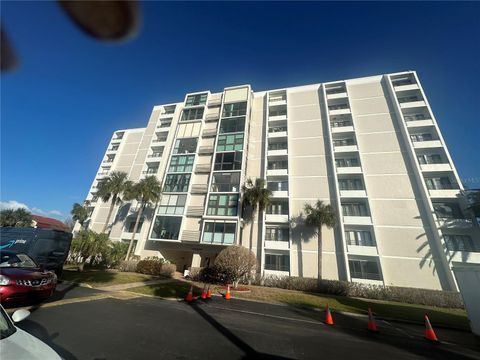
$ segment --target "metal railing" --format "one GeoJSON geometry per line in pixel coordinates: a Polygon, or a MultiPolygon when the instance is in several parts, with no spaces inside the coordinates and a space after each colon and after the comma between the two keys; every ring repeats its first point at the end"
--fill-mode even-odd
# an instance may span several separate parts
{"type": "Polygon", "coordinates": [[[360,272],[355,271],[351,271],[350,274],[352,278],[364,279],[375,280],[381,280],[381,275],[378,273],[360,272]]]}

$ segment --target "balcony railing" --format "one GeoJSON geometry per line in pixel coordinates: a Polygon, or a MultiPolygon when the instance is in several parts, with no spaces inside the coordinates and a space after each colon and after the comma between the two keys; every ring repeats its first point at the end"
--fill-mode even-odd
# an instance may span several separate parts
{"type": "Polygon", "coordinates": [[[280,127],[269,127],[268,132],[271,133],[282,132],[286,132],[287,130],[287,126],[284,126],[280,127]]]}
{"type": "Polygon", "coordinates": [[[161,157],[163,153],[154,153],[147,156],[149,158],[154,158],[161,157]]]}
{"type": "Polygon", "coordinates": [[[115,160],[112,158],[111,160],[110,158],[103,161],[105,163],[111,163],[115,160]]]}
{"type": "Polygon", "coordinates": [[[168,139],[165,137],[166,138],[161,137],[163,138],[158,138],[153,140],[154,143],[164,142],[168,139]]]}
{"type": "Polygon", "coordinates": [[[151,169],[144,171],[142,171],[142,174],[146,174],[153,175],[157,173],[158,172],[158,168],[154,168],[156,169],[151,169]]]}
{"type": "Polygon", "coordinates": [[[423,99],[417,96],[410,96],[406,97],[402,97],[398,98],[398,102],[401,103],[406,103],[410,102],[423,101],[423,99]]]}
{"type": "Polygon", "coordinates": [[[328,108],[330,110],[336,110],[349,109],[349,105],[347,104],[340,104],[336,105],[329,105],[328,108]]]}

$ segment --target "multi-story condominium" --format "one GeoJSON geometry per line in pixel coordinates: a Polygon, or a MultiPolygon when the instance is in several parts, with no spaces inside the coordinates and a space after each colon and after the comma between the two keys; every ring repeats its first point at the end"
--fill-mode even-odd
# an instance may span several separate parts
{"type": "MultiPolygon", "coordinates": [[[[229,245],[239,244],[253,250],[257,257],[259,273],[264,274],[317,277],[317,240],[314,230],[303,225],[303,205],[321,200],[332,205],[338,213],[338,227],[323,230],[323,278],[387,285],[450,290],[457,288],[451,267],[454,262],[480,263],[480,232],[475,220],[465,210],[466,206],[459,194],[462,185],[426,97],[415,72],[410,71],[362,78],[257,92],[248,85],[229,87],[218,93],[207,91],[186,94],[184,102],[155,106],[145,128],[115,131],[88,195],[92,209],[89,227],[100,232],[106,220],[110,203],[103,203],[95,195],[96,182],[113,171],[125,171],[133,182],[152,174],[163,183],[162,199],[146,211],[137,235],[135,253],[141,257],[158,256],[174,261],[179,271],[211,265],[220,251],[229,245]],[[248,221],[242,217],[241,187],[247,178],[263,178],[272,193],[271,205],[260,216],[248,221]]],[[[125,202],[115,207],[109,232],[112,239],[127,241],[131,239],[138,204],[125,202]]]]}

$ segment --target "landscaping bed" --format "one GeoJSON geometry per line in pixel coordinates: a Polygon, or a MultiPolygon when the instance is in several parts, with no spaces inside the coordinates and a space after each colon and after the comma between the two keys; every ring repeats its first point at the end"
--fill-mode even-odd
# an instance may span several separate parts
{"type": "Polygon", "coordinates": [[[143,274],[128,272],[121,272],[117,270],[109,269],[87,269],[79,273],[77,266],[65,266],[62,274],[60,280],[78,283],[87,284],[93,287],[99,287],[122,284],[158,279],[159,277],[143,274]]]}

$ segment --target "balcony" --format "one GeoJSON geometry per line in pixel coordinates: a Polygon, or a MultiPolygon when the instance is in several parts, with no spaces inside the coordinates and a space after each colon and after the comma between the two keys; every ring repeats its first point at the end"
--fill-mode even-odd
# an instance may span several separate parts
{"type": "Polygon", "coordinates": [[[188,216],[195,217],[202,217],[204,212],[204,207],[202,206],[189,206],[187,209],[186,215],[188,216]]]}
{"type": "Polygon", "coordinates": [[[143,175],[156,175],[158,171],[158,168],[154,168],[152,169],[153,168],[143,171],[142,172],[143,175]]]}
{"type": "Polygon", "coordinates": [[[219,112],[215,112],[217,113],[207,113],[205,119],[206,123],[207,122],[217,121],[218,120],[220,116],[219,112]]]}
{"type": "Polygon", "coordinates": [[[165,145],[165,143],[167,139],[166,137],[161,137],[163,138],[157,138],[152,141],[154,143],[160,145],[165,145]]]}
{"type": "Polygon", "coordinates": [[[181,237],[180,235],[180,239],[181,241],[192,242],[200,242],[200,231],[184,230],[183,231],[181,237]]]}
{"type": "Polygon", "coordinates": [[[458,195],[460,190],[458,188],[456,189],[430,189],[428,190],[430,197],[435,198],[457,198],[458,195]]]}
{"type": "Polygon", "coordinates": [[[215,128],[211,129],[205,129],[202,133],[202,137],[206,138],[207,137],[215,137],[217,133],[217,129],[215,128]]]}
{"type": "Polygon", "coordinates": [[[289,241],[273,241],[265,240],[265,242],[264,246],[266,249],[279,250],[288,250],[290,247],[289,241]]]}
{"type": "Polygon", "coordinates": [[[355,131],[353,125],[349,125],[347,126],[339,126],[331,127],[331,132],[334,133],[340,133],[353,132],[355,131]]]}
{"type": "Polygon", "coordinates": [[[209,154],[213,154],[214,151],[213,146],[200,146],[198,152],[198,154],[202,154],[204,155],[209,154]]]}
{"type": "Polygon", "coordinates": [[[413,147],[416,149],[433,148],[442,147],[442,144],[440,140],[429,140],[427,141],[419,141],[413,142],[413,147]]]}
{"type": "Polygon", "coordinates": [[[451,171],[452,169],[450,164],[448,163],[443,163],[439,164],[420,164],[420,167],[422,171],[430,172],[443,171],[451,171]]]}
{"type": "Polygon", "coordinates": [[[103,163],[113,163],[114,159],[115,158],[109,158],[105,160],[104,159],[103,163]]]}
{"type": "Polygon", "coordinates": [[[221,97],[217,98],[210,98],[208,101],[208,107],[213,107],[220,106],[222,101],[221,97]]]}
{"type": "Polygon", "coordinates": [[[328,93],[327,91],[327,99],[329,100],[336,99],[347,98],[348,96],[348,95],[345,89],[342,89],[341,91],[340,89],[338,93],[328,93]]]}
{"type": "Polygon", "coordinates": [[[268,119],[269,121],[270,122],[281,121],[285,121],[287,120],[287,116],[286,113],[284,114],[274,115],[270,115],[268,119]]]}
{"type": "Polygon", "coordinates": [[[154,154],[150,154],[146,157],[149,159],[146,161],[160,161],[162,156],[162,153],[152,153],[154,154]]]}
{"type": "Polygon", "coordinates": [[[353,255],[370,256],[378,256],[378,251],[376,246],[368,246],[348,245],[347,243],[347,251],[348,253],[353,255]]]}
{"type": "Polygon", "coordinates": [[[275,198],[288,198],[288,191],[286,190],[272,190],[272,197],[275,198]]]}
{"type": "Polygon", "coordinates": [[[400,102],[400,100],[399,98],[400,106],[403,109],[419,107],[423,107],[427,105],[426,104],[425,101],[421,100],[412,101],[406,102],[400,102]]]}
{"type": "Polygon", "coordinates": [[[337,172],[337,174],[361,174],[362,172],[362,168],[358,166],[353,166],[355,167],[338,167],[336,168],[337,172]]]}
{"type": "Polygon", "coordinates": [[[288,149],[278,149],[276,150],[269,150],[268,149],[267,154],[270,158],[270,156],[287,156],[288,154],[288,149]]]}
{"type": "Polygon", "coordinates": [[[206,184],[193,184],[192,186],[191,193],[194,194],[202,194],[207,193],[208,187],[208,185],[206,184]]]}
{"type": "Polygon", "coordinates": [[[396,92],[399,91],[418,90],[419,90],[419,88],[418,84],[407,83],[403,82],[398,82],[398,86],[394,84],[394,88],[396,92]]]}
{"type": "Polygon", "coordinates": [[[265,216],[265,220],[266,222],[279,223],[288,223],[289,221],[289,215],[279,214],[266,214],[265,216]]]}
{"type": "Polygon", "coordinates": [[[334,146],[334,151],[337,152],[357,152],[358,150],[358,146],[356,145],[344,145],[340,146],[334,146]]]}
{"type": "Polygon", "coordinates": [[[340,195],[341,197],[358,198],[367,197],[366,191],[364,190],[340,190],[340,195]]]}
{"type": "Polygon", "coordinates": [[[343,216],[343,221],[345,225],[372,225],[372,221],[371,216],[343,216]]]}
{"type": "Polygon", "coordinates": [[[429,126],[434,126],[433,120],[431,119],[423,119],[421,120],[406,120],[406,124],[408,128],[420,127],[429,126]]]}
{"type": "Polygon", "coordinates": [[[464,219],[452,218],[439,218],[438,216],[434,216],[436,217],[437,226],[440,228],[447,229],[451,228],[460,229],[467,229],[472,228],[473,224],[472,220],[463,218],[464,219]]]}
{"type": "Polygon", "coordinates": [[[267,176],[287,176],[288,174],[288,169],[284,168],[286,169],[267,169],[267,176]]]}
{"type": "Polygon", "coordinates": [[[449,251],[449,255],[448,258],[453,262],[466,263],[479,264],[480,262],[480,252],[476,252],[456,251],[449,251]]]}
{"type": "Polygon", "coordinates": [[[198,173],[210,173],[211,167],[211,165],[209,164],[198,164],[195,168],[195,172],[198,173]]]}

